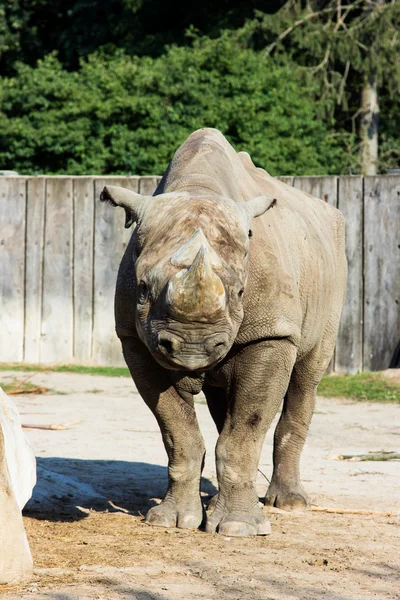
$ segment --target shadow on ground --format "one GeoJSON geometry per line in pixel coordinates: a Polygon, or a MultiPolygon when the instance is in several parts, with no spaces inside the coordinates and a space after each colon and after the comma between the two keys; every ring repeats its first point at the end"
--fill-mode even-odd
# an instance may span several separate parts
{"type": "MultiPolygon", "coordinates": [[[[144,514],[149,507],[155,504],[155,500],[164,497],[167,485],[167,467],[145,463],[114,460],[87,460],[67,458],[47,457],[37,459],[37,482],[31,499],[24,509],[24,514],[37,518],[42,518],[57,521],[66,521],[84,518],[87,514],[83,509],[89,509],[113,511],[122,509],[133,514],[144,514]]],[[[201,490],[207,494],[212,495],[218,491],[208,479],[201,478],[201,490]]]]}

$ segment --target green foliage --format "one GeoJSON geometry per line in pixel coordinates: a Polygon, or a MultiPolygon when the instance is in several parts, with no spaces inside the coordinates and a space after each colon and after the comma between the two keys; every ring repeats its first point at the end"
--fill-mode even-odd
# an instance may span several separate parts
{"type": "Polygon", "coordinates": [[[205,38],[195,39],[192,48],[171,46],[160,58],[131,57],[121,54],[110,57],[102,53],[95,53],[82,63],[79,71],[67,72],[54,55],[46,56],[35,68],[19,63],[15,77],[0,79],[0,126],[3,135],[0,140],[0,165],[21,173],[112,174],[131,172],[135,174],[159,174],[163,172],[176,149],[192,131],[205,126],[218,127],[238,149],[248,151],[256,163],[274,174],[326,174],[343,172],[349,162],[344,148],[351,136],[332,135],[332,122],[318,118],[321,111],[313,79],[299,67],[279,64],[242,45],[235,36],[225,34],[215,41],[205,38]]]}
{"type": "Polygon", "coordinates": [[[335,375],[324,376],[318,388],[318,394],[322,396],[331,397],[349,397],[356,400],[379,402],[388,403],[386,402],[400,403],[400,384],[396,383],[384,378],[381,373],[362,372],[356,375],[335,375]]]}
{"type": "Polygon", "coordinates": [[[100,49],[111,51],[122,49],[129,54],[159,56],[167,44],[191,45],[191,36],[186,34],[188,29],[216,38],[222,28],[235,29],[241,26],[246,18],[252,17],[254,10],[276,11],[282,4],[284,0],[272,0],[267,4],[261,0],[221,0],[217,2],[210,0],[194,3],[187,3],[183,10],[181,3],[175,0],[61,0],[0,0],[0,74],[13,74],[14,64],[17,59],[32,66],[41,58],[56,50],[63,65],[72,71],[78,68],[80,58],[85,57],[100,49]],[[6,43],[2,43],[2,31],[6,33],[6,43]]]}
{"type": "Polygon", "coordinates": [[[372,77],[379,86],[380,115],[379,170],[400,167],[399,109],[400,71],[400,2],[396,0],[274,0],[270,2],[229,0],[211,1],[188,5],[184,11],[176,0],[52,0],[1,0],[0,5],[0,74],[9,76],[0,80],[0,165],[26,173],[159,173],[164,169],[174,150],[192,130],[208,124],[220,128],[238,149],[248,149],[257,163],[275,174],[320,174],[360,172],[358,124],[361,88],[366,77],[372,77]]]}
{"type": "Polygon", "coordinates": [[[11,61],[17,57],[19,53],[20,43],[20,32],[23,25],[23,14],[19,6],[18,0],[2,0],[0,7],[0,63],[5,55],[11,61]]]}
{"type": "MultiPolygon", "coordinates": [[[[400,385],[384,378],[380,372],[365,372],[354,375],[325,375],[318,388],[318,395],[328,397],[350,398],[362,401],[392,403],[400,403],[400,385]]],[[[17,363],[0,363],[0,371],[33,372],[59,372],[116,377],[130,377],[129,370],[125,367],[95,367],[79,365],[45,365],[17,363]]]]}
{"type": "MultiPolygon", "coordinates": [[[[400,91],[400,64],[398,58],[400,50],[400,40],[398,34],[400,27],[400,3],[389,0],[356,0],[352,2],[337,2],[337,0],[310,0],[306,4],[301,0],[290,0],[274,15],[258,13],[258,27],[253,23],[253,32],[258,29],[267,53],[289,54],[291,58],[308,69],[320,78],[326,89],[336,94],[340,92],[347,64],[353,77],[359,75],[363,79],[373,76],[380,87],[385,81],[393,93],[400,91]]],[[[349,70],[345,79],[351,74],[349,70]]],[[[339,100],[343,99],[342,92],[339,100]]]]}
{"type": "MultiPolygon", "coordinates": [[[[115,377],[131,377],[127,367],[113,367],[97,366],[95,367],[79,365],[46,365],[22,363],[0,363],[0,372],[8,371],[41,373],[46,372],[54,372],[71,373],[91,375],[97,375],[115,377]]],[[[3,382],[1,385],[5,389],[3,382]]]]}
{"type": "MultiPolygon", "coordinates": [[[[334,0],[310,0],[306,3],[301,0],[288,0],[275,15],[258,13],[257,18],[248,24],[247,28],[255,44],[277,60],[294,62],[311,74],[319,86],[319,97],[327,116],[335,120],[335,130],[351,132],[355,140],[360,110],[360,95],[365,82],[373,80],[379,89],[380,113],[380,145],[379,167],[383,171],[400,166],[399,138],[400,114],[393,106],[400,91],[400,38],[398,34],[400,27],[400,2],[391,0],[359,0],[338,2],[334,0]]],[[[361,165],[353,160],[353,170],[359,170],[361,165]]],[[[353,157],[357,151],[356,145],[352,150],[353,157]]]]}

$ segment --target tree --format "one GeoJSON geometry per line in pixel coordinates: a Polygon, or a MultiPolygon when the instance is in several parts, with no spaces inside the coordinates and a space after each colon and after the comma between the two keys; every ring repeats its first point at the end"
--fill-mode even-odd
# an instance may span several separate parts
{"type": "Polygon", "coordinates": [[[246,48],[237,36],[226,33],[218,39],[200,38],[194,41],[192,47],[171,47],[161,57],[130,57],[120,53],[112,57],[97,53],[82,61],[80,71],[68,72],[52,54],[33,67],[19,63],[16,76],[0,79],[0,163],[3,168],[16,169],[22,173],[111,174],[159,174],[163,172],[176,149],[193,130],[206,126],[214,126],[221,130],[238,150],[247,150],[258,165],[275,174],[325,174],[342,172],[345,168],[344,138],[332,132],[332,123],[317,119],[322,106],[315,99],[316,86],[312,78],[300,68],[277,64],[271,59],[262,59],[259,52],[246,48]]]}
{"type": "Polygon", "coordinates": [[[264,42],[268,42],[265,55],[288,55],[300,65],[307,68],[320,83],[321,96],[327,98],[326,106],[353,123],[359,117],[359,163],[362,174],[376,174],[378,167],[385,168],[385,162],[379,161],[378,146],[379,90],[384,89],[392,99],[400,90],[400,35],[400,4],[398,0],[289,0],[275,15],[264,15],[259,12],[257,25],[252,28],[262,33],[264,42]],[[352,109],[352,118],[347,117],[352,109]]]}
{"type": "Polygon", "coordinates": [[[56,51],[61,62],[70,70],[78,70],[80,58],[87,56],[100,49],[113,53],[117,48],[129,54],[158,56],[164,52],[166,46],[175,43],[181,45],[192,45],[193,36],[187,34],[188,30],[212,37],[218,37],[221,29],[235,29],[243,25],[246,18],[252,17],[255,9],[264,7],[266,12],[275,11],[282,6],[284,0],[271,0],[266,9],[263,0],[248,0],[244,2],[237,0],[204,0],[200,3],[188,3],[183,11],[181,2],[174,0],[59,0],[0,0],[0,74],[11,76],[16,60],[32,65],[50,53],[56,51]]]}

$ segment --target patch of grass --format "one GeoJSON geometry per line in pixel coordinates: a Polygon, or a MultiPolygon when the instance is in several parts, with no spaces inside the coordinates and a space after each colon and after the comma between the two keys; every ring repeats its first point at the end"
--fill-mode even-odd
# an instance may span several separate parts
{"type": "Polygon", "coordinates": [[[325,375],[322,380],[318,388],[318,395],[328,397],[345,397],[357,400],[386,403],[400,403],[400,384],[391,381],[387,379],[379,372],[366,372],[353,375],[325,375]]]}
{"type": "Polygon", "coordinates": [[[400,454],[393,452],[394,453],[390,453],[386,454],[386,453],[381,454],[381,453],[362,456],[360,460],[363,461],[385,461],[396,460],[400,460],[400,454]]]}
{"type": "Polygon", "coordinates": [[[367,454],[357,455],[340,455],[332,458],[335,460],[339,460],[355,462],[358,461],[383,461],[400,460],[400,454],[393,451],[386,451],[372,451],[367,454]]]}
{"type": "Polygon", "coordinates": [[[38,364],[12,363],[0,363],[0,371],[13,371],[32,372],[30,371],[46,373],[47,372],[62,372],[95,375],[100,375],[114,377],[131,377],[128,368],[124,367],[111,367],[93,366],[71,365],[52,365],[46,366],[38,364]]]}
{"type": "Polygon", "coordinates": [[[46,388],[30,382],[31,381],[22,382],[21,384],[18,380],[14,379],[7,382],[1,382],[1,386],[4,391],[9,394],[13,394],[34,393],[42,394],[51,391],[50,388],[46,388]]]}
{"type": "MultiPolygon", "coordinates": [[[[380,372],[365,372],[354,375],[325,375],[318,388],[318,395],[328,397],[334,397],[351,398],[355,400],[388,403],[400,403],[400,385],[384,378],[380,372]]],[[[46,366],[35,364],[13,363],[0,363],[0,371],[48,372],[61,372],[94,375],[99,375],[111,377],[130,377],[129,370],[125,367],[113,367],[70,365],[53,365],[46,366]]]]}

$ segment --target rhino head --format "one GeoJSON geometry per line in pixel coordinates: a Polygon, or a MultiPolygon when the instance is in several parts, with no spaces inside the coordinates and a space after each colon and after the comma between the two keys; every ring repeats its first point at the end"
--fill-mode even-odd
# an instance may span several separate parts
{"type": "Polygon", "coordinates": [[[249,240],[252,219],[264,213],[276,202],[268,196],[259,196],[247,202],[237,203],[228,198],[176,192],[147,197],[119,187],[106,186],[99,199],[126,209],[126,228],[135,223],[132,257],[136,281],[134,297],[137,333],[155,359],[164,367],[177,370],[200,371],[210,368],[225,357],[232,345],[243,319],[243,297],[247,277],[249,253],[249,240]]]}

